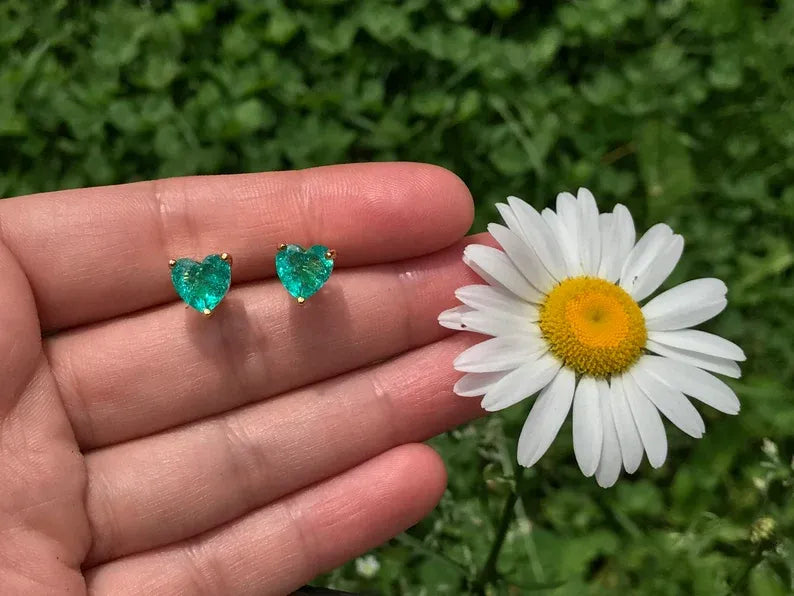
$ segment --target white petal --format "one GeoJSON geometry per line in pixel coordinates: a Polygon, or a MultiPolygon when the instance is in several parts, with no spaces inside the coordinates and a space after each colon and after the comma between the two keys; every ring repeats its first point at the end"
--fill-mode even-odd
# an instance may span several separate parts
{"type": "Polygon", "coordinates": [[[655,256],[663,249],[673,236],[673,230],[666,224],[662,223],[658,223],[647,230],[632,249],[623,265],[621,272],[621,287],[627,288],[623,284],[631,277],[635,276],[642,270],[648,266],[655,256]]]}
{"type": "Polygon", "coordinates": [[[737,345],[717,335],[694,329],[685,329],[673,331],[650,331],[647,337],[657,343],[667,346],[700,353],[711,356],[738,361],[745,361],[746,357],[742,349],[737,345]]]}
{"type": "MultiPolygon", "coordinates": [[[[462,261],[489,285],[509,292],[518,298],[521,298],[506,287],[499,281],[482,268],[479,264],[472,259],[470,255],[466,252],[469,247],[467,246],[464,250],[462,261]]],[[[475,248],[475,254],[480,252],[475,248]]]]}
{"type": "Polygon", "coordinates": [[[643,453],[643,445],[622,385],[620,378],[613,378],[610,387],[610,404],[617,433],[624,467],[628,474],[633,474],[641,464],[643,453]]]}
{"type": "Polygon", "coordinates": [[[470,373],[465,375],[458,380],[453,388],[454,393],[463,397],[473,397],[483,395],[511,371],[503,371],[501,372],[479,373],[470,373]]]}
{"type": "Polygon", "coordinates": [[[697,325],[714,317],[724,310],[727,305],[727,301],[724,297],[707,303],[700,303],[689,310],[685,310],[683,305],[679,305],[676,311],[672,312],[660,317],[655,317],[652,319],[646,318],[646,327],[650,330],[677,330],[697,325]]]}
{"type": "Polygon", "coordinates": [[[542,211],[542,217],[552,232],[557,243],[560,248],[560,255],[563,260],[565,268],[565,276],[569,277],[581,274],[581,266],[578,259],[578,250],[574,241],[569,235],[561,219],[555,212],[547,208],[542,211]]]}
{"type": "Polygon", "coordinates": [[[651,227],[640,239],[634,247],[625,262],[620,275],[620,286],[630,294],[637,282],[639,277],[653,262],[662,252],[671,241],[673,237],[673,233],[670,227],[662,222],[651,227]]]}
{"type": "Polygon", "coordinates": [[[545,296],[529,283],[506,254],[499,250],[488,246],[472,244],[467,246],[464,250],[464,262],[490,283],[504,287],[519,297],[531,302],[541,302],[545,296]]]}
{"type": "Polygon", "coordinates": [[[497,203],[496,207],[507,227],[518,235],[522,237],[523,231],[513,210],[509,205],[502,203],[497,203]]]}
{"type": "Polygon", "coordinates": [[[668,278],[676,266],[683,252],[684,244],[684,240],[682,236],[678,235],[674,235],[667,245],[655,258],[646,269],[638,275],[632,288],[630,294],[636,301],[640,301],[646,298],[658,289],[661,284],[668,278]]]}
{"type": "Polygon", "coordinates": [[[560,362],[549,353],[545,353],[535,361],[526,364],[510,373],[488,391],[483,398],[481,405],[486,411],[497,411],[515,404],[532,395],[547,385],[554,377],[561,366],[560,362]]]}
{"type": "Polygon", "coordinates": [[[582,275],[583,271],[580,256],[577,205],[576,198],[568,192],[557,194],[557,209],[555,217],[548,216],[545,209],[542,215],[553,229],[558,240],[558,244],[564,249],[566,262],[570,276],[582,275]],[[556,225],[552,225],[552,221],[556,221],[556,225]]]}
{"type": "Polygon", "coordinates": [[[664,425],[657,409],[642,391],[629,374],[623,374],[621,378],[622,384],[647,456],[652,467],[657,468],[664,464],[667,453],[667,440],[664,425]]]}
{"type": "Polygon", "coordinates": [[[533,407],[522,429],[518,444],[518,461],[522,466],[529,467],[535,464],[547,450],[557,435],[569,412],[574,393],[575,379],[575,372],[562,368],[557,373],[553,380],[544,388],[533,407]]]}
{"type": "Polygon", "coordinates": [[[617,204],[613,210],[613,228],[614,236],[612,240],[614,247],[614,259],[610,265],[609,277],[609,281],[617,281],[625,263],[634,246],[636,234],[632,217],[628,209],[623,204],[617,204]]]}
{"type": "Polygon", "coordinates": [[[574,237],[579,237],[575,234],[577,227],[577,200],[575,196],[568,192],[560,192],[556,198],[556,212],[563,224],[569,232],[574,232],[574,237]]]}
{"type": "Polygon", "coordinates": [[[728,414],[737,414],[741,408],[738,398],[730,387],[722,381],[711,374],[693,366],[668,358],[656,356],[645,356],[645,364],[648,371],[662,381],[680,391],[718,410],[728,414]]]}
{"type": "Polygon", "coordinates": [[[600,460],[603,436],[603,428],[601,418],[598,388],[595,380],[591,377],[584,376],[580,380],[576,388],[573,406],[573,443],[576,460],[583,474],[587,477],[593,476],[600,460]]]}
{"type": "Polygon", "coordinates": [[[646,327],[652,331],[674,330],[693,326],[708,320],[723,310],[728,301],[724,297],[727,291],[725,284],[720,280],[713,278],[704,278],[685,282],[666,291],[649,301],[642,309],[646,322],[646,327]]]}
{"type": "Polygon", "coordinates": [[[460,317],[461,330],[494,336],[523,334],[535,336],[540,336],[540,330],[537,324],[529,319],[524,319],[502,312],[486,310],[463,313],[460,317]]]}
{"type": "Polygon", "coordinates": [[[465,329],[462,322],[462,314],[473,311],[469,306],[461,305],[441,312],[438,317],[438,321],[441,326],[447,328],[460,331],[465,329]]]}
{"type": "Polygon", "coordinates": [[[502,247],[507,255],[530,283],[536,288],[545,294],[554,286],[555,282],[530,246],[521,238],[504,226],[492,223],[488,225],[488,231],[502,247]]]}
{"type": "Polygon", "coordinates": [[[531,205],[516,197],[511,196],[507,199],[513,211],[523,232],[523,237],[532,248],[545,268],[555,280],[560,281],[567,277],[567,271],[564,260],[560,252],[560,248],[554,233],[540,214],[531,205]]]}
{"type": "Polygon", "coordinates": [[[622,458],[616,429],[609,402],[609,387],[606,381],[598,380],[600,410],[603,427],[603,437],[601,454],[598,467],[595,474],[597,482],[602,488],[608,488],[615,484],[620,474],[622,463],[622,458]]]}
{"type": "Polygon", "coordinates": [[[667,346],[648,340],[646,344],[646,348],[660,355],[713,372],[733,378],[738,378],[742,375],[738,364],[732,360],[705,355],[700,353],[667,346]]]}
{"type": "Polygon", "coordinates": [[[695,438],[701,438],[705,430],[705,424],[697,411],[688,399],[679,391],[662,382],[649,372],[643,356],[635,366],[630,369],[629,373],[633,379],[644,393],[659,410],[676,426],[684,432],[695,438]]]}
{"type": "Polygon", "coordinates": [[[544,340],[539,337],[523,335],[495,337],[471,346],[460,354],[453,363],[455,369],[462,372],[491,372],[511,370],[515,369],[529,361],[536,361],[538,352],[545,352],[547,348],[544,340]]]}
{"type": "Polygon", "coordinates": [[[614,215],[610,213],[601,213],[599,216],[599,223],[601,238],[601,258],[597,276],[608,281],[616,281],[608,277],[612,268],[612,264],[615,259],[616,245],[614,239],[614,215]]]}
{"type": "Polygon", "coordinates": [[[518,298],[511,292],[499,287],[479,284],[461,287],[456,290],[455,295],[460,301],[471,308],[481,310],[486,309],[505,313],[521,318],[526,318],[537,321],[538,313],[537,307],[518,298]]]}
{"type": "Polygon", "coordinates": [[[601,240],[599,214],[595,200],[591,192],[584,188],[579,188],[577,195],[577,209],[580,256],[584,273],[588,275],[597,275],[599,269],[601,256],[601,240]]]}

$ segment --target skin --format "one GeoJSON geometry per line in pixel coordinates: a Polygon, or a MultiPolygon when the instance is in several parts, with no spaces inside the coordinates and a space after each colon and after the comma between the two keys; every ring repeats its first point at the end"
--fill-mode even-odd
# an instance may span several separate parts
{"type": "Polygon", "coordinates": [[[432,510],[445,488],[445,469],[436,452],[419,442],[481,414],[478,402],[453,395],[453,358],[476,339],[451,335],[436,323],[437,313],[454,305],[454,288],[478,281],[459,260],[474,210],[466,185],[448,171],[429,165],[395,163],[336,166],[293,172],[184,178],[42,194],[0,201],[0,587],[2,594],[285,594],[406,529],[432,510]],[[184,307],[170,286],[168,259],[227,252],[234,256],[232,289],[210,319],[184,307]],[[272,276],[278,243],[324,244],[337,250],[336,270],[327,285],[300,308],[272,276]]]}

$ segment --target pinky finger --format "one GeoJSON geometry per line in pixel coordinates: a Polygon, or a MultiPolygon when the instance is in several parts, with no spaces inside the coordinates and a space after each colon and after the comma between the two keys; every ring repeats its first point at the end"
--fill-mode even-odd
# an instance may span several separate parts
{"type": "Polygon", "coordinates": [[[399,446],[340,475],[271,504],[248,515],[190,540],[115,560],[87,571],[86,578],[89,593],[93,595],[156,594],[285,595],[319,575],[389,539],[417,522],[436,505],[445,488],[446,474],[439,456],[429,447],[419,444],[399,446]]]}

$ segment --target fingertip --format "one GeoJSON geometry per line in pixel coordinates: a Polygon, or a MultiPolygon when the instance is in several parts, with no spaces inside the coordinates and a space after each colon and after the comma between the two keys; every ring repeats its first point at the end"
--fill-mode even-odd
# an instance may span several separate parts
{"type": "Polygon", "coordinates": [[[429,446],[419,443],[412,443],[403,445],[392,450],[392,455],[395,459],[395,465],[399,467],[399,475],[410,482],[410,499],[414,504],[417,521],[435,507],[441,498],[446,488],[447,482],[447,473],[445,465],[439,454],[429,446]]]}
{"type": "MultiPolygon", "coordinates": [[[[457,174],[443,167],[431,164],[415,164],[425,170],[427,178],[436,190],[439,203],[441,207],[450,217],[449,221],[450,231],[454,232],[454,240],[461,238],[469,231],[474,221],[475,209],[472,195],[466,184],[457,174]]],[[[433,193],[431,188],[428,193],[433,193]]]]}
{"type": "MultiPolygon", "coordinates": [[[[363,164],[360,172],[372,185],[371,192],[363,193],[360,203],[360,213],[381,236],[386,242],[386,247],[394,253],[400,253],[402,258],[409,256],[418,256],[443,249],[460,240],[468,231],[473,223],[474,207],[472,196],[467,187],[457,175],[442,167],[429,164],[405,162],[363,164]]],[[[365,182],[359,181],[360,186],[366,186],[365,182]]]]}

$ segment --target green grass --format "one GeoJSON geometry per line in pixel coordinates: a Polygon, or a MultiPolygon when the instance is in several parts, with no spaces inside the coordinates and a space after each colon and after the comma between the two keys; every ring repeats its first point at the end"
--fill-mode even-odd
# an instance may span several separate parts
{"type": "MultiPolygon", "coordinates": [[[[520,195],[539,207],[550,203],[558,190],[589,186],[606,209],[619,200],[631,209],[640,228],[662,220],[684,235],[688,247],[671,283],[703,275],[722,277],[730,287],[730,307],[709,328],[741,344],[749,356],[742,379],[734,383],[744,408],[736,419],[706,411],[708,433],[698,442],[671,429],[669,463],[655,472],[646,465],[609,491],[580,476],[572,455],[569,425],[539,465],[527,472],[497,566],[500,578],[486,587],[490,594],[523,594],[543,584],[566,582],[548,593],[717,594],[783,595],[794,590],[794,514],[791,459],[794,448],[794,84],[794,3],[752,0],[410,0],[399,2],[326,0],[206,2],[32,1],[0,0],[0,196],[164,176],[293,168],[335,162],[396,159],[426,161],[450,167],[468,183],[477,201],[477,231],[496,216],[493,204],[508,194],[520,195]],[[757,529],[759,518],[774,519],[775,531],[762,540],[757,529]],[[776,443],[780,455],[761,448],[765,437],[776,443]]],[[[374,551],[381,569],[373,579],[362,578],[352,563],[318,580],[345,589],[373,589],[388,594],[464,594],[489,555],[501,509],[514,484],[514,443],[528,408],[522,405],[432,441],[447,461],[451,483],[440,507],[408,535],[374,551]]]]}

